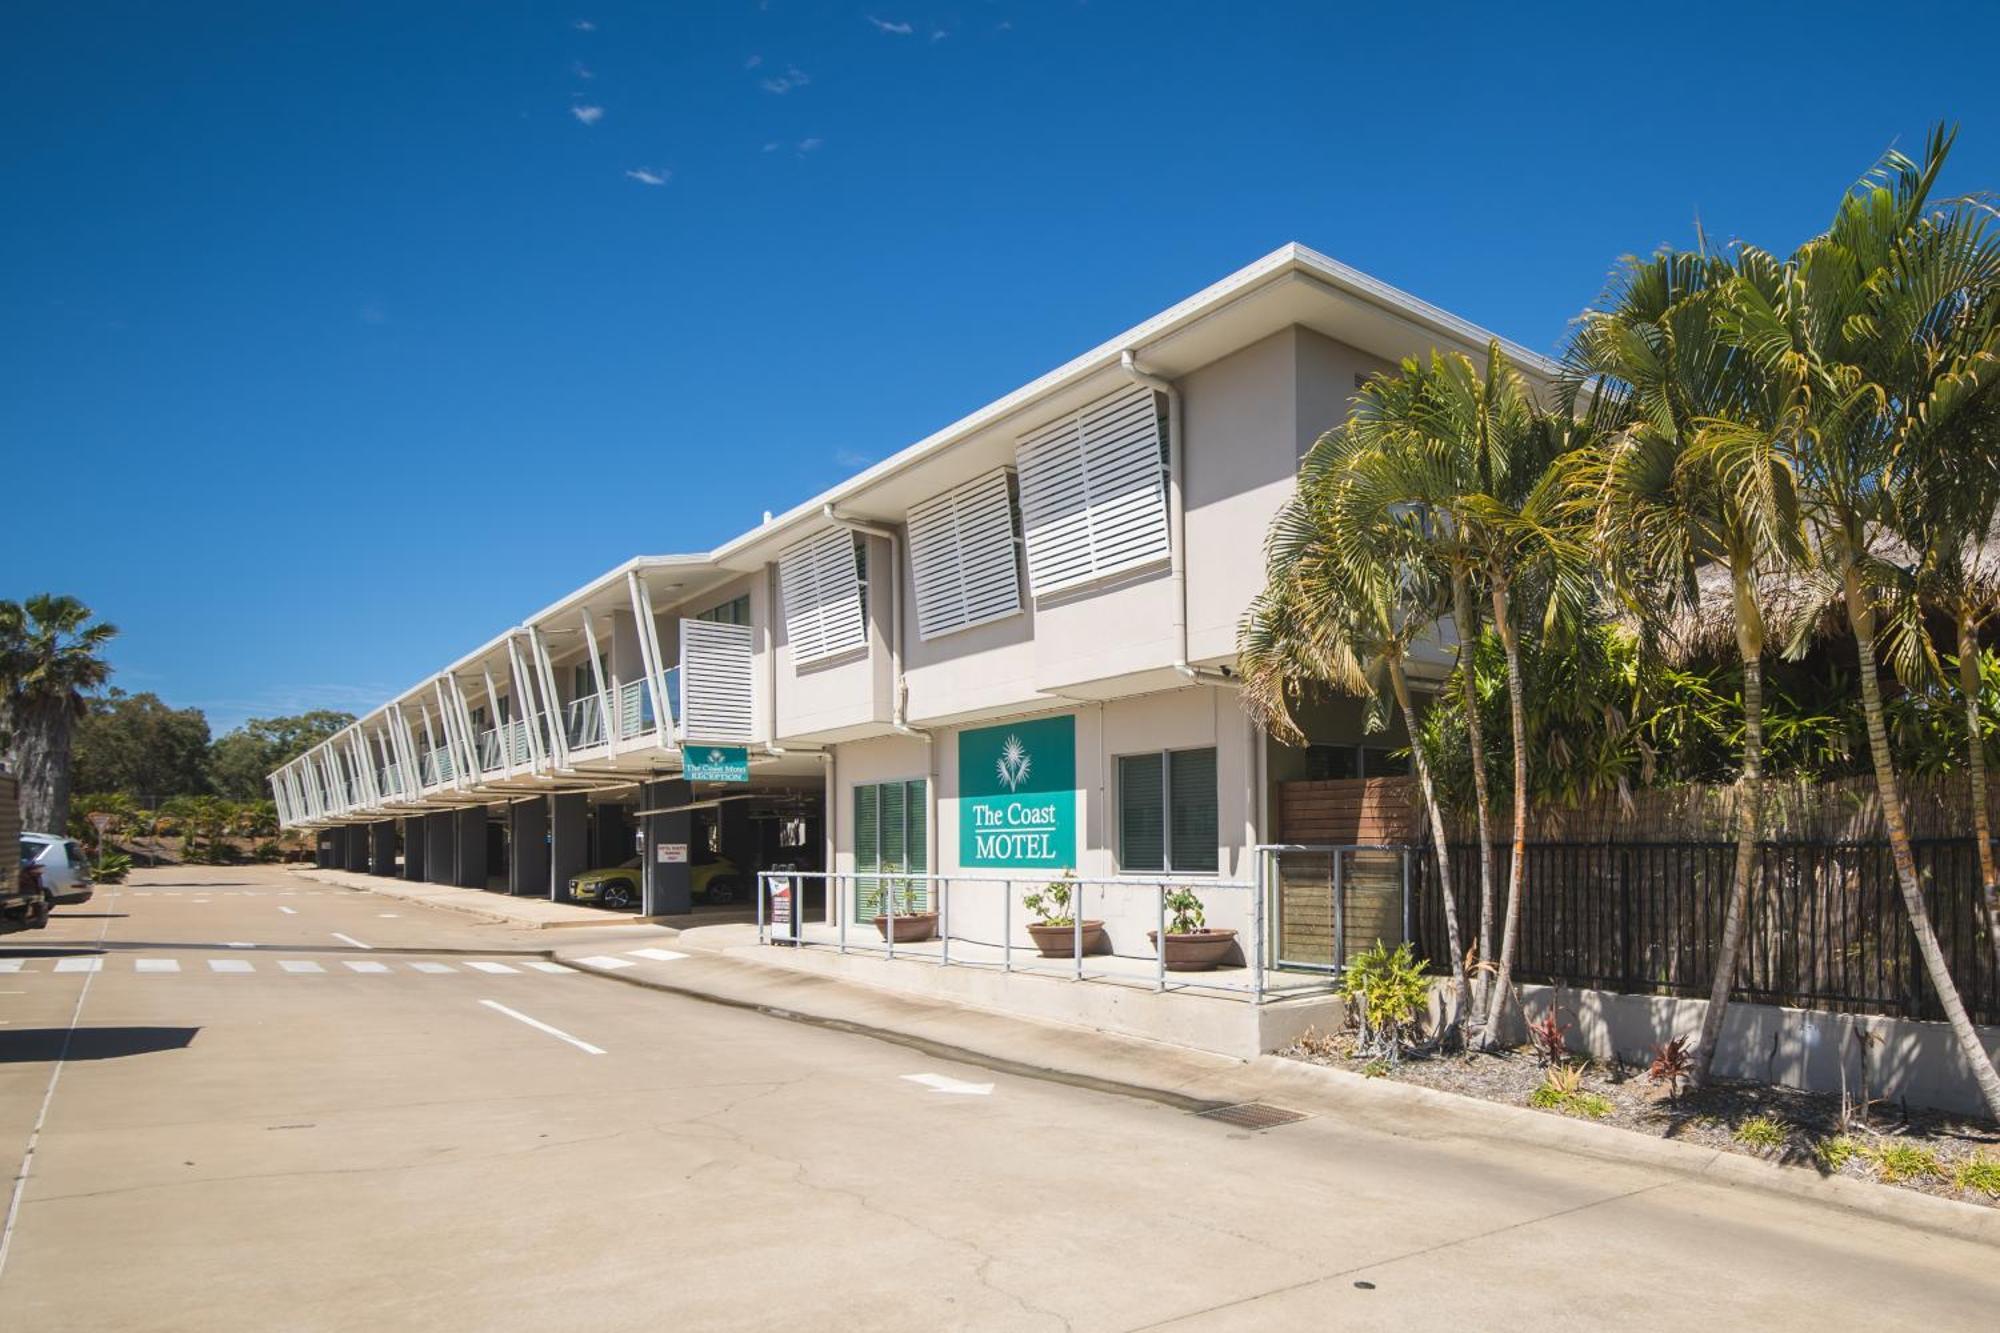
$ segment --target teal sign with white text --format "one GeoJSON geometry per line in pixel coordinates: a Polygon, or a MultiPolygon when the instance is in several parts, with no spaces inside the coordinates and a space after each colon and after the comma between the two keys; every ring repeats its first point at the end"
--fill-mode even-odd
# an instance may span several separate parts
{"type": "Polygon", "coordinates": [[[744,783],[749,782],[749,765],[747,748],[743,746],[725,746],[693,744],[683,751],[684,778],[691,782],[744,783]]]}
{"type": "Polygon", "coordinates": [[[964,868],[1026,868],[1060,870],[1076,865],[1078,805],[1074,716],[1058,716],[964,731],[958,741],[959,861],[964,868]]]}

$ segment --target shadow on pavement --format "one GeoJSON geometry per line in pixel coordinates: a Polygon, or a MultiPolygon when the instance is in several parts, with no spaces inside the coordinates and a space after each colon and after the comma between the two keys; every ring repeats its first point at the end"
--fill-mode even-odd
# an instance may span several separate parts
{"type": "Polygon", "coordinates": [[[201,1029],[192,1027],[121,1026],[77,1029],[71,1034],[63,1028],[36,1028],[0,1031],[0,1064],[50,1062],[64,1056],[63,1045],[66,1035],[70,1037],[66,1058],[70,1060],[102,1060],[186,1048],[201,1029]]]}

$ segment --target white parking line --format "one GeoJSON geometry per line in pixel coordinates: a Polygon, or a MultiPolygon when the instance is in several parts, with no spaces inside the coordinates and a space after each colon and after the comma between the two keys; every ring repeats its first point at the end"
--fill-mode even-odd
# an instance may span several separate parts
{"type": "Polygon", "coordinates": [[[386,963],[370,961],[360,961],[346,960],[344,966],[353,971],[359,973],[386,973],[391,970],[386,963]]]}
{"type": "Polygon", "coordinates": [[[469,960],[465,966],[481,972],[492,974],[518,974],[516,969],[500,962],[483,960],[469,960]]]}
{"type": "Polygon", "coordinates": [[[627,951],[630,956],[643,958],[656,961],[673,961],[683,959],[687,957],[685,953],[659,948],[642,948],[627,951]]]}
{"type": "Polygon", "coordinates": [[[236,949],[248,949],[257,947],[253,942],[226,942],[225,947],[236,949]]]}
{"type": "Polygon", "coordinates": [[[17,958],[0,959],[0,973],[16,973],[21,971],[25,959],[17,958]]]}
{"type": "Polygon", "coordinates": [[[414,962],[409,965],[416,971],[430,974],[451,973],[456,970],[446,964],[435,962],[414,962]]]}
{"type": "Polygon", "coordinates": [[[136,971],[140,973],[176,973],[180,971],[179,961],[172,959],[140,958],[135,963],[136,971]]]}
{"type": "Polygon", "coordinates": [[[384,919],[395,919],[400,915],[396,913],[381,913],[377,915],[384,919]]]}
{"type": "Polygon", "coordinates": [[[558,1029],[492,1000],[481,1000],[481,1004],[570,1044],[588,1054],[601,1055],[606,1053],[603,1049],[577,1038],[558,1029]]]}
{"type": "Polygon", "coordinates": [[[306,960],[280,960],[279,965],[283,971],[291,973],[323,973],[325,969],[317,962],[306,960]]]}
{"type": "Polygon", "coordinates": [[[292,915],[297,915],[296,909],[288,906],[280,905],[278,909],[281,913],[292,915]]]}
{"type": "Polygon", "coordinates": [[[59,972],[96,972],[101,970],[103,961],[102,957],[79,957],[74,956],[58,959],[54,971],[59,972]]]}
{"type": "Polygon", "coordinates": [[[365,950],[373,949],[372,947],[348,935],[338,932],[333,932],[333,937],[351,946],[365,950]]]}
{"type": "Polygon", "coordinates": [[[535,970],[547,973],[573,973],[573,969],[552,961],[542,960],[525,960],[524,965],[535,970]]]}
{"type": "Polygon", "coordinates": [[[579,958],[576,962],[582,965],[604,970],[612,970],[631,967],[636,965],[628,960],[607,955],[579,958]]]}
{"type": "Polygon", "coordinates": [[[248,973],[254,971],[254,965],[247,960],[233,959],[212,959],[207,962],[209,967],[213,972],[224,973],[248,973]]]}

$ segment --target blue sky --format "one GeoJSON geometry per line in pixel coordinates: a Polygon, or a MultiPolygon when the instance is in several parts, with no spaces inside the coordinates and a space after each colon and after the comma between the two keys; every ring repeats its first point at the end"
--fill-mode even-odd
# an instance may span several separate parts
{"type": "Polygon", "coordinates": [[[1962,122],[1949,188],[2000,188],[2000,21],[1986,9],[1921,36],[1874,5],[1651,7],[1609,19],[1592,7],[1076,3],[1072,0],[861,4],[116,4],[15,0],[0,23],[0,440],[17,527],[0,568],[0,596],[67,590],[119,625],[117,684],[207,709],[218,732],[248,715],[373,704],[629,555],[706,548],[940,426],[1287,241],[1299,240],[1533,347],[1552,351],[1619,255],[1708,232],[1784,248],[1824,221],[1839,191],[1892,142],[1914,148],[1936,118],[1962,122]]]}

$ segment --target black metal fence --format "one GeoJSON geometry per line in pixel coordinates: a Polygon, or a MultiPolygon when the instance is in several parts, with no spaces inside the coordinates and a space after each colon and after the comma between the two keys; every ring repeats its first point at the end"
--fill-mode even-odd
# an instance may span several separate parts
{"type": "MultiPolygon", "coordinates": [[[[1736,853],[1733,842],[1613,842],[1530,842],[1516,971],[1519,980],[1635,993],[1707,997],[1736,853]]],[[[1760,844],[1744,948],[1733,994],[1738,999],[1795,1007],[1929,1019],[1942,1018],[1903,906],[1887,842],[1773,842],[1760,844]]],[[[2000,1023],[2000,984],[1979,901],[1981,892],[1976,841],[1965,839],[1917,839],[1914,849],[1934,925],[1960,993],[1975,1023],[2000,1023]]],[[[1435,854],[1425,852],[1413,891],[1415,934],[1424,956],[1441,962],[1447,949],[1435,854]]],[[[1478,928],[1479,865],[1477,844],[1452,845],[1451,859],[1462,937],[1469,946],[1478,928]]],[[[1511,847],[1495,846],[1496,945],[1503,917],[1511,847]]]]}

